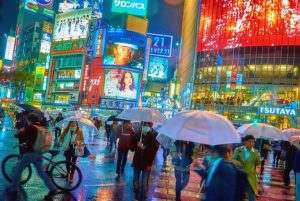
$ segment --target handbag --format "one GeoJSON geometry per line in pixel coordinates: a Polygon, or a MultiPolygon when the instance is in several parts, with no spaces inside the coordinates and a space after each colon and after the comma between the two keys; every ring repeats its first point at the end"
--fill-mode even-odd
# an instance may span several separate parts
{"type": "Polygon", "coordinates": [[[84,144],[80,144],[78,145],[74,145],[75,153],[74,153],[76,157],[82,157],[84,154],[84,149],[85,145],[84,144]]]}

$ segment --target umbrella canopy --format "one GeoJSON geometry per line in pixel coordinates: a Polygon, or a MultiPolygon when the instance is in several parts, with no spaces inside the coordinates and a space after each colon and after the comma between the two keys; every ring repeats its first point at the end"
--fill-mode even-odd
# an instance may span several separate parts
{"type": "Polygon", "coordinates": [[[299,149],[300,149],[300,136],[291,136],[290,139],[290,143],[292,144],[299,149]]]}
{"type": "Polygon", "coordinates": [[[286,128],[288,129],[284,129],[282,132],[289,137],[296,136],[300,136],[300,130],[299,129],[291,128],[286,128]]]}
{"type": "Polygon", "coordinates": [[[31,105],[23,104],[19,104],[16,106],[20,107],[17,109],[20,110],[27,111],[29,113],[34,112],[42,117],[44,116],[44,112],[40,110],[41,109],[35,107],[31,105]]]}
{"type": "Polygon", "coordinates": [[[145,122],[162,123],[164,120],[165,122],[165,117],[158,111],[154,109],[150,108],[145,108],[140,107],[136,108],[132,108],[124,111],[117,116],[117,118],[124,120],[137,121],[145,122]]]}
{"type": "Polygon", "coordinates": [[[211,112],[205,111],[189,111],[176,114],[172,119],[166,120],[158,130],[159,133],[167,136],[174,140],[182,140],[211,145],[227,144],[236,143],[240,143],[241,139],[235,128],[229,120],[222,116],[211,112]]]}
{"type": "Polygon", "coordinates": [[[105,120],[107,121],[105,122],[116,121],[124,121],[121,119],[117,118],[117,115],[113,115],[111,116],[105,120]]]}
{"type": "Polygon", "coordinates": [[[242,136],[251,135],[252,135],[257,138],[264,138],[276,140],[287,140],[281,130],[275,127],[268,124],[260,123],[253,123],[251,124],[245,124],[238,128],[237,130],[242,136]]]}
{"type": "Polygon", "coordinates": [[[84,118],[80,118],[75,116],[71,116],[71,117],[66,118],[57,123],[56,126],[62,128],[62,127],[66,127],[70,121],[77,121],[79,126],[80,127],[81,127],[83,131],[90,132],[96,135],[97,134],[99,134],[99,132],[98,130],[90,120],[84,118]]]}

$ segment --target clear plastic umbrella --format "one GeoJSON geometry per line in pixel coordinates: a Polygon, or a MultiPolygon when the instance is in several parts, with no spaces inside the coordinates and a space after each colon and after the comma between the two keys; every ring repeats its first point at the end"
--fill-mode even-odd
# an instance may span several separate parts
{"type": "Polygon", "coordinates": [[[138,108],[132,108],[124,111],[120,113],[117,117],[119,119],[134,121],[148,122],[159,123],[163,123],[161,122],[165,121],[165,117],[158,111],[154,109],[150,108],[136,107],[138,108]]]}
{"type": "Polygon", "coordinates": [[[300,136],[291,136],[290,139],[290,143],[297,147],[299,150],[300,148],[300,136]]]}
{"type": "Polygon", "coordinates": [[[288,129],[284,129],[282,132],[289,137],[296,136],[300,136],[300,130],[299,129],[291,128],[286,128],[288,129]]]}
{"type": "Polygon", "coordinates": [[[211,112],[205,111],[188,111],[176,114],[173,118],[165,121],[158,130],[159,134],[169,137],[174,140],[178,140],[189,141],[197,143],[212,145],[239,143],[241,142],[241,138],[232,124],[229,120],[222,116],[211,112]]]}
{"type": "Polygon", "coordinates": [[[277,140],[288,140],[281,130],[271,125],[262,123],[254,123],[250,124],[245,124],[238,128],[237,130],[242,136],[251,135],[252,135],[257,138],[261,138],[277,140]]]}

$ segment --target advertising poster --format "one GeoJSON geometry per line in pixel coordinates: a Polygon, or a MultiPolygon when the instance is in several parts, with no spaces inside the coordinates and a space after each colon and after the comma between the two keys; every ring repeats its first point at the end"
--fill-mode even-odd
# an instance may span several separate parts
{"type": "Polygon", "coordinates": [[[83,53],[85,52],[84,39],[77,39],[79,40],[62,41],[56,42],[52,42],[51,49],[51,53],[52,55],[63,54],[70,54],[79,53],[83,53]]]}
{"type": "Polygon", "coordinates": [[[90,104],[99,104],[99,99],[102,95],[103,93],[104,77],[105,71],[103,67],[102,66],[102,58],[94,58],[92,62],[91,70],[90,72],[90,76],[88,84],[87,94],[87,103],[90,104]]]}
{"type": "Polygon", "coordinates": [[[52,7],[54,0],[25,0],[24,5],[25,9],[30,11],[33,12],[43,12],[43,8],[44,10],[45,8],[49,10],[53,9],[52,8],[52,7]]]}
{"type": "Polygon", "coordinates": [[[146,35],[152,39],[152,45],[150,51],[150,55],[153,55],[165,57],[171,57],[173,40],[173,36],[169,35],[166,35],[149,33],[146,35]]]}
{"type": "Polygon", "coordinates": [[[121,29],[110,29],[106,31],[105,39],[103,61],[103,66],[121,67],[126,68],[130,68],[130,69],[143,71],[145,62],[145,54],[147,41],[146,36],[134,32],[128,31],[121,29]]]}
{"type": "Polygon", "coordinates": [[[104,96],[109,97],[120,99],[124,99],[135,100],[138,98],[138,94],[140,86],[139,85],[139,73],[124,70],[116,69],[110,69],[112,70],[105,70],[105,75],[104,96]]]}
{"type": "Polygon", "coordinates": [[[5,54],[4,59],[8,60],[12,60],[13,56],[14,47],[15,43],[15,37],[8,36],[7,39],[5,54]]]}
{"type": "Polygon", "coordinates": [[[51,42],[50,41],[42,40],[41,41],[40,53],[45,53],[46,54],[50,53],[51,42]]]}
{"type": "Polygon", "coordinates": [[[155,80],[159,80],[163,81],[167,79],[168,77],[168,73],[169,63],[168,59],[160,57],[150,57],[149,65],[148,70],[148,77],[149,77],[155,80]]]}
{"type": "Polygon", "coordinates": [[[148,0],[112,0],[112,12],[121,13],[125,13],[133,15],[144,16],[142,17],[146,16],[147,12],[147,6],[148,0]]]}
{"type": "Polygon", "coordinates": [[[102,18],[103,6],[103,0],[59,0],[59,7],[58,12],[62,13],[64,12],[68,12],[76,10],[78,10],[86,8],[92,8],[93,16],[97,18],[102,18]]]}
{"type": "Polygon", "coordinates": [[[96,55],[98,39],[99,38],[99,34],[101,27],[101,20],[99,19],[95,19],[95,18],[91,20],[90,21],[88,35],[86,39],[86,54],[89,56],[94,56],[96,55]]]}
{"type": "Polygon", "coordinates": [[[90,8],[85,9],[71,12],[58,14],[56,15],[54,36],[54,40],[65,39],[86,38],[88,30],[89,22],[90,21],[92,12],[90,8]]]}

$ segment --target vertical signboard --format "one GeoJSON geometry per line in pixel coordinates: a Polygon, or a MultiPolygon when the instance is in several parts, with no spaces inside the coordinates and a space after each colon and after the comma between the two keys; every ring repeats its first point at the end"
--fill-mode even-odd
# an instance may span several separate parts
{"type": "Polygon", "coordinates": [[[57,60],[53,59],[51,64],[50,71],[49,76],[48,74],[49,78],[49,81],[47,95],[47,100],[51,100],[52,90],[54,75],[54,70],[56,65],[56,61],[57,60]]]}
{"type": "Polygon", "coordinates": [[[7,38],[7,42],[6,47],[4,59],[9,60],[11,61],[13,58],[14,47],[15,41],[15,37],[8,36],[7,38]]]}
{"type": "Polygon", "coordinates": [[[104,76],[104,69],[102,66],[102,58],[96,58],[94,59],[93,59],[91,68],[90,73],[87,91],[88,92],[87,101],[88,104],[99,104],[100,100],[99,99],[102,95],[103,94],[104,76]]]}

